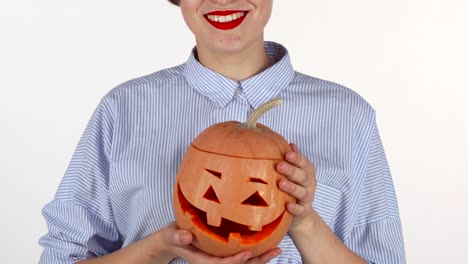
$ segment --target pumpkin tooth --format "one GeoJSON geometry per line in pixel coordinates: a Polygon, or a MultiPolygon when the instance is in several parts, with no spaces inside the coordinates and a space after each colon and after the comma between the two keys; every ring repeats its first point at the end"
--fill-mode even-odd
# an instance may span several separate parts
{"type": "Polygon", "coordinates": [[[241,240],[242,238],[240,234],[238,233],[230,233],[229,236],[229,242],[230,246],[239,246],[241,244],[241,240]]]}
{"type": "Polygon", "coordinates": [[[196,217],[196,215],[194,211],[191,210],[183,212],[185,218],[190,221],[195,217],[196,217]]]}
{"type": "Polygon", "coordinates": [[[218,210],[208,210],[207,215],[207,224],[212,226],[219,227],[221,224],[221,218],[220,211],[218,210]]]}
{"type": "Polygon", "coordinates": [[[248,226],[248,229],[252,231],[260,231],[262,230],[262,226],[261,223],[257,223],[251,226],[248,226]]]}

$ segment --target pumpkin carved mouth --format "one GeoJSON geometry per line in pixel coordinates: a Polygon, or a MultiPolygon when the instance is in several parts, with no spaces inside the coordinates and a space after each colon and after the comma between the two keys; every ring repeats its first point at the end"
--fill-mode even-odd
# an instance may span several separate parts
{"type": "Polygon", "coordinates": [[[177,193],[183,214],[187,217],[191,218],[191,222],[201,230],[210,235],[212,238],[223,241],[227,243],[231,240],[236,240],[241,244],[255,244],[270,236],[277,228],[283,218],[284,212],[272,222],[263,226],[261,231],[253,231],[249,229],[249,226],[237,223],[221,217],[221,223],[219,227],[213,226],[207,224],[207,213],[193,206],[184,196],[179,185],[177,185],[177,193]]]}

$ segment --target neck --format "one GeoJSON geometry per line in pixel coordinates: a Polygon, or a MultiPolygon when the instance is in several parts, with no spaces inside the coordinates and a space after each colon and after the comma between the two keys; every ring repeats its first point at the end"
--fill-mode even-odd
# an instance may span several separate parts
{"type": "Polygon", "coordinates": [[[212,70],[217,72],[235,81],[241,81],[249,78],[257,74],[271,66],[274,62],[267,56],[264,46],[263,41],[255,44],[239,53],[240,52],[227,52],[223,51],[215,52],[211,50],[205,49],[203,45],[197,45],[198,58],[200,63],[212,70]]]}

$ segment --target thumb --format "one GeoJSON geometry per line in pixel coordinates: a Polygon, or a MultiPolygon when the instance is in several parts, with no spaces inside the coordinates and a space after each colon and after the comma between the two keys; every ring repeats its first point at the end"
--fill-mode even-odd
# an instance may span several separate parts
{"type": "Polygon", "coordinates": [[[189,231],[178,229],[175,223],[170,223],[166,228],[165,236],[165,240],[170,244],[177,246],[187,245],[191,243],[192,243],[193,237],[193,236],[189,231]]]}

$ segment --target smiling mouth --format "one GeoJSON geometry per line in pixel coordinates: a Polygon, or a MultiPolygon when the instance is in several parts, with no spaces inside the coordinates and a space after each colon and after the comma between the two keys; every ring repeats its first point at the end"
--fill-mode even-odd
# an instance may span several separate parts
{"type": "Polygon", "coordinates": [[[244,20],[248,13],[248,11],[232,10],[228,10],[224,11],[215,11],[204,15],[205,19],[213,26],[218,29],[224,30],[228,30],[233,29],[239,26],[244,20]]]}
{"type": "Polygon", "coordinates": [[[191,218],[191,222],[200,229],[214,238],[226,242],[226,243],[233,239],[238,241],[242,244],[255,244],[270,236],[277,228],[283,218],[284,212],[272,222],[262,227],[261,231],[253,231],[249,229],[249,226],[236,223],[224,218],[221,219],[221,223],[219,227],[212,226],[207,224],[207,213],[194,206],[186,199],[181,190],[178,184],[177,193],[182,210],[185,216],[189,215],[191,218]]]}

